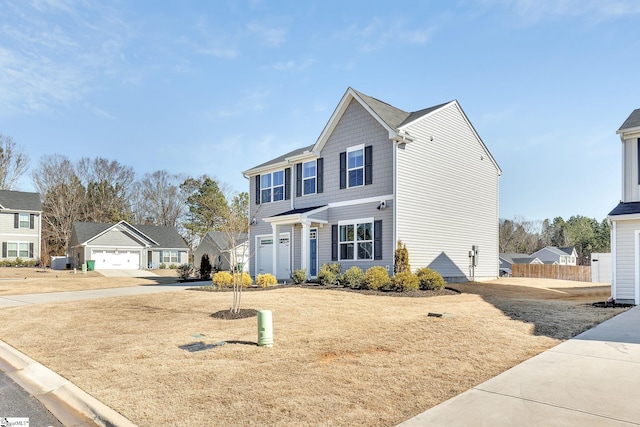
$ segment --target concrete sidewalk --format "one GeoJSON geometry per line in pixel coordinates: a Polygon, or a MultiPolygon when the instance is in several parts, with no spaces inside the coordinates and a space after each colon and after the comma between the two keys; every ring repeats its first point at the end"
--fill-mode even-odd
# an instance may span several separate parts
{"type": "Polygon", "coordinates": [[[505,426],[640,426],[640,401],[638,397],[640,382],[640,305],[516,366],[509,370],[401,424],[402,427],[437,426],[505,426]]]}
{"type": "Polygon", "coordinates": [[[0,296],[0,309],[3,308],[45,303],[71,301],[108,297],[127,296],[182,290],[209,284],[209,281],[191,282],[186,285],[181,283],[158,285],[152,285],[125,287],[78,291],[73,291],[44,293],[8,296],[0,296]]]}

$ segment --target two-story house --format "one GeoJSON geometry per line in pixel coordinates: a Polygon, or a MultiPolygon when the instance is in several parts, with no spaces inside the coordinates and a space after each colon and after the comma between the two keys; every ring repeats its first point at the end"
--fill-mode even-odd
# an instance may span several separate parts
{"type": "Polygon", "coordinates": [[[41,226],[42,208],[40,194],[38,193],[4,190],[0,190],[0,240],[2,244],[1,260],[14,260],[19,258],[25,261],[39,261],[41,249],[41,226]]]}
{"type": "Polygon", "coordinates": [[[316,142],[273,159],[243,172],[250,181],[250,275],[272,273],[280,280],[288,279],[293,270],[304,268],[309,278],[315,278],[322,263],[340,262],[344,271],[355,264],[364,270],[376,265],[384,266],[393,275],[394,251],[399,240],[406,244],[412,269],[427,266],[438,271],[449,281],[494,278],[498,276],[498,181],[501,171],[493,157],[478,135],[456,100],[414,112],[406,112],[355,90],[348,88],[316,142]]]}
{"type": "Polygon", "coordinates": [[[640,109],[635,109],[625,121],[617,132],[622,142],[622,185],[621,202],[607,215],[611,225],[612,281],[612,295],[618,302],[640,304],[640,109]]]}
{"type": "Polygon", "coordinates": [[[547,246],[535,252],[530,256],[533,258],[537,258],[545,264],[569,265],[573,266],[577,265],[577,253],[575,247],[563,247],[547,246]]]}

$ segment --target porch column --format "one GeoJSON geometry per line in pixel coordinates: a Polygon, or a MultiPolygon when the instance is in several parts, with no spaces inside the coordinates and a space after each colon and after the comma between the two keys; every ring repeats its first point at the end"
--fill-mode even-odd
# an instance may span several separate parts
{"type": "Polygon", "coordinates": [[[310,223],[306,220],[301,223],[302,224],[301,239],[301,268],[306,270],[306,278],[309,279],[309,250],[310,252],[309,243],[310,223]]]}
{"type": "Polygon", "coordinates": [[[273,245],[273,249],[272,253],[273,257],[272,262],[272,273],[278,280],[278,264],[280,253],[279,237],[280,231],[279,233],[280,228],[277,224],[272,224],[273,245]]]}

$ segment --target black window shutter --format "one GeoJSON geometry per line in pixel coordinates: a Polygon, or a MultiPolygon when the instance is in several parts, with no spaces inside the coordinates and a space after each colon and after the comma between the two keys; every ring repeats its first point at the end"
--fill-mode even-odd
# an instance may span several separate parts
{"type": "Polygon", "coordinates": [[[14,216],[14,228],[19,228],[19,213],[15,213],[14,216]]]}
{"type": "Polygon", "coordinates": [[[383,256],[382,255],[382,220],[375,220],[374,223],[374,260],[382,260],[383,256]]]}
{"type": "Polygon", "coordinates": [[[297,163],[296,166],[296,197],[301,197],[302,195],[302,163],[297,163]]]}
{"type": "Polygon", "coordinates": [[[5,258],[7,257],[7,242],[2,242],[2,257],[5,258]]]}
{"type": "Polygon", "coordinates": [[[317,175],[317,193],[323,193],[323,158],[318,158],[317,161],[316,169],[317,175]]]}
{"type": "Polygon", "coordinates": [[[35,227],[35,214],[30,214],[30,229],[34,229],[35,227]]]}
{"type": "Polygon", "coordinates": [[[340,164],[339,162],[340,168],[340,180],[339,178],[340,185],[340,189],[342,189],[346,188],[347,184],[346,175],[346,152],[341,152],[340,155],[340,164]]]}
{"type": "Polygon", "coordinates": [[[29,243],[29,253],[28,257],[31,258],[33,258],[34,250],[34,245],[33,243],[29,243]]]}
{"type": "Polygon", "coordinates": [[[255,202],[256,204],[260,204],[261,193],[260,180],[260,175],[256,175],[255,178],[255,202]]]}
{"type": "Polygon", "coordinates": [[[334,224],[333,226],[332,224],[332,244],[331,248],[332,254],[332,260],[337,262],[338,258],[338,225],[334,224]]]}
{"type": "Polygon", "coordinates": [[[290,200],[291,196],[291,168],[286,168],[284,172],[285,178],[285,200],[290,200]]]}
{"type": "Polygon", "coordinates": [[[372,184],[372,146],[370,145],[365,147],[364,152],[364,164],[365,162],[364,173],[365,185],[369,185],[372,184]]]}

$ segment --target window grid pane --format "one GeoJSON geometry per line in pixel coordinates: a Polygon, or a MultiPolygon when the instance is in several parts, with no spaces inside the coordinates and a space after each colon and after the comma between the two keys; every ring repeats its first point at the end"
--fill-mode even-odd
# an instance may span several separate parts
{"type": "Polygon", "coordinates": [[[358,259],[366,259],[368,260],[373,259],[373,246],[371,242],[367,242],[363,243],[358,243],[358,259]]]}
{"type": "Polygon", "coordinates": [[[273,201],[280,201],[284,199],[284,186],[273,187],[273,201]]]}
{"type": "Polygon", "coordinates": [[[16,243],[7,243],[7,256],[10,257],[17,257],[18,253],[18,244],[16,243]]]}
{"type": "Polygon", "coordinates": [[[304,195],[313,194],[317,193],[316,192],[316,181],[315,176],[314,178],[306,179],[304,181],[304,195]]]}
{"type": "Polygon", "coordinates": [[[19,228],[29,228],[30,226],[30,215],[28,214],[19,213],[19,228]]]}

